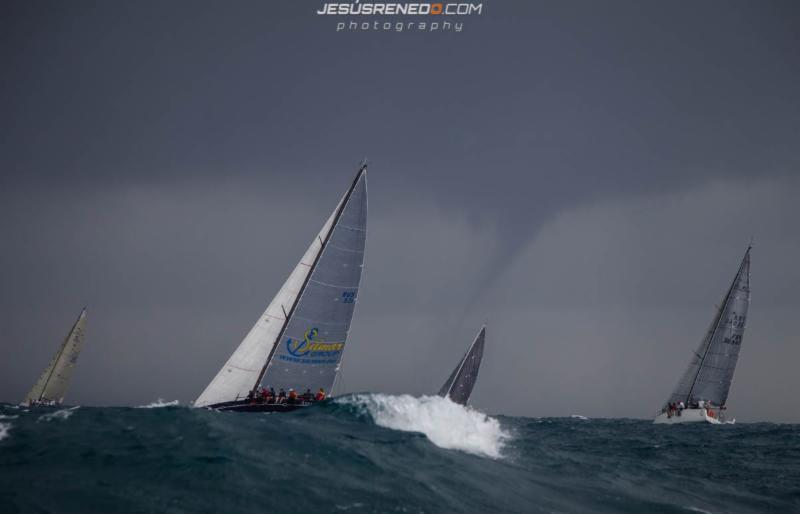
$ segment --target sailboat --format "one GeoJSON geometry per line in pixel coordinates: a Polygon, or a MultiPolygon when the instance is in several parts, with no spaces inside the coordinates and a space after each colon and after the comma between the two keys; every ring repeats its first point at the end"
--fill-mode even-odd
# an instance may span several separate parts
{"type": "Polygon", "coordinates": [[[364,162],[336,208],[270,304],[221,369],[196,400],[194,406],[223,410],[254,412],[283,412],[307,406],[325,397],[332,387],[339,371],[356,302],[362,271],[365,247],[367,212],[366,163],[364,162]],[[287,396],[271,393],[275,390],[288,391],[287,396]]]}
{"type": "Polygon", "coordinates": [[[466,405],[473,389],[476,381],[483,354],[486,329],[485,324],[481,329],[465,355],[460,361],[440,390],[438,394],[440,396],[448,398],[454,402],[462,405],[466,405]]]}
{"type": "Polygon", "coordinates": [[[658,416],[653,421],[657,424],[671,424],[693,422],[704,422],[719,424],[726,422],[725,417],[726,403],[742,342],[750,300],[750,258],[751,246],[748,246],[737,272],[716,314],[706,335],[691,359],[688,367],[658,416]]]}
{"type": "Polygon", "coordinates": [[[71,329],[47,367],[23,401],[23,405],[32,406],[43,405],[50,406],[59,405],[63,402],[64,396],[69,385],[74,367],[81,351],[85,335],[87,310],[83,308],[71,329]]]}

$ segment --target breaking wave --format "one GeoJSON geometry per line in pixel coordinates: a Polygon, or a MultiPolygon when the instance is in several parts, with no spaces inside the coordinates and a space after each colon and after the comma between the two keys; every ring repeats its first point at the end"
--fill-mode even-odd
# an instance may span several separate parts
{"type": "Polygon", "coordinates": [[[179,405],[180,402],[177,400],[169,401],[165,401],[159,397],[156,401],[146,405],[142,405],[135,408],[147,408],[145,409],[155,408],[174,407],[179,405]]]}
{"type": "Polygon", "coordinates": [[[335,400],[338,402],[357,406],[364,409],[378,426],[402,431],[421,432],[434,444],[442,448],[459,450],[476,455],[499,458],[505,444],[512,436],[502,428],[499,421],[474,409],[457,404],[446,398],[435,396],[414,397],[409,395],[358,394],[335,400]]]}

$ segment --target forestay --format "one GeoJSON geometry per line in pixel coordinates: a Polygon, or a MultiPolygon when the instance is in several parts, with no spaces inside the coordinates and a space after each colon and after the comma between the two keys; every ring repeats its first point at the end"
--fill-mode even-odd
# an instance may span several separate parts
{"type": "Polygon", "coordinates": [[[750,246],[748,248],[735,277],[705,337],[694,354],[686,371],[667,402],[683,402],[687,404],[701,400],[709,401],[718,406],[725,406],[740,351],[750,300],[750,246]]]}
{"type": "Polygon", "coordinates": [[[453,402],[466,405],[473,389],[476,381],[483,354],[485,338],[485,325],[480,331],[470,348],[454,370],[439,392],[439,396],[449,397],[453,402]]]}
{"type": "Polygon", "coordinates": [[[357,295],[364,255],[367,201],[366,186],[366,165],[359,170],[353,183],[276,296],[236,350],[195,402],[196,408],[243,399],[261,383],[262,376],[266,373],[265,383],[277,388],[321,388],[330,389],[341,359],[357,295]]]}
{"type": "Polygon", "coordinates": [[[75,323],[49,364],[24,400],[25,403],[50,402],[61,403],[67,390],[76,363],[83,344],[86,326],[86,309],[83,308],[75,323]]]}

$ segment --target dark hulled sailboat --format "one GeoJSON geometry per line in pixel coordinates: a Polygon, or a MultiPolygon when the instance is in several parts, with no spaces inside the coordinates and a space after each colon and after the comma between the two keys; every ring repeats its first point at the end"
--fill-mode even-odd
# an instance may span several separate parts
{"type": "Polygon", "coordinates": [[[292,402],[260,401],[257,392],[260,387],[298,391],[327,392],[332,388],[339,369],[357,299],[363,263],[366,233],[367,209],[366,164],[362,164],[355,178],[334,211],[275,297],[242,342],[195,402],[194,406],[237,411],[285,411],[308,405],[307,401],[300,399],[292,402]]]}
{"type": "Polygon", "coordinates": [[[483,354],[485,340],[486,328],[487,327],[483,326],[470,347],[439,391],[439,396],[450,398],[454,402],[462,405],[466,405],[476,382],[483,354]]]}

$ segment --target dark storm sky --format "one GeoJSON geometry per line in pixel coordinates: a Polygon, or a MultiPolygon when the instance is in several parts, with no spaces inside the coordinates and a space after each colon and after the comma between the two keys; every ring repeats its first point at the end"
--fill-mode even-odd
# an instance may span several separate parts
{"type": "Polygon", "coordinates": [[[706,329],[752,235],[754,239],[751,315],[729,405],[739,420],[800,421],[797,314],[800,309],[800,204],[800,6],[795,2],[484,2],[484,15],[465,18],[462,33],[335,32],[335,19],[315,15],[322,1],[186,2],[10,2],[0,6],[0,319],[3,323],[0,400],[19,401],[35,381],[84,303],[89,307],[89,337],[69,396],[72,403],[114,405],[196,397],[257,319],[337,202],[363,156],[370,157],[370,214],[365,275],[345,358],[343,391],[436,392],[484,321],[489,322],[485,361],[472,403],[486,411],[522,415],[651,416],[664,401],[706,329]]]}

